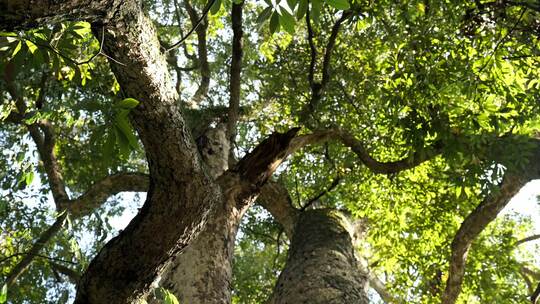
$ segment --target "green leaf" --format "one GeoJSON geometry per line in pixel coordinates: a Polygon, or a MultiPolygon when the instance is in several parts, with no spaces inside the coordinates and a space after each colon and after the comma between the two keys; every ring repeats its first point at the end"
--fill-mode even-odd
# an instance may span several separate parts
{"type": "Polygon", "coordinates": [[[86,22],[76,22],[73,26],[73,33],[78,37],[82,39],[87,35],[91,33],[90,23],[86,22]]]}
{"type": "Polygon", "coordinates": [[[159,288],[158,293],[159,291],[159,297],[157,298],[161,298],[162,301],[163,299],[163,304],[180,304],[180,303],[176,297],[176,296],[166,289],[164,288],[159,288]]]}
{"type": "Polygon", "coordinates": [[[269,18],[270,18],[271,15],[273,10],[273,7],[266,7],[258,16],[256,21],[258,25],[260,25],[269,18]]]}
{"type": "Polygon", "coordinates": [[[299,20],[304,17],[307,11],[308,7],[308,0],[299,0],[299,5],[296,12],[296,18],[299,20]]]}
{"type": "Polygon", "coordinates": [[[337,9],[342,10],[346,10],[350,8],[349,2],[346,0],[327,0],[327,3],[331,6],[337,9]]]}
{"type": "Polygon", "coordinates": [[[313,21],[317,23],[318,23],[320,19],[320,15],[322,6],[322,0],[313,0],[310,12],[310,15],[313,21]]]}
{"type": "Polygon", "coordinates": [[[215,1],[212,5],[210,9],[210,13],[213,15],[217,14],[221,8],[222,2],[221,0],[215,0],[215,1]]]}
{"type": "Polygon", "coordinates": [[[120,113],[120,114],[116,116],[115,123],[115,125],[121,133],[122,136],[127,140],[128,146],[133,147],[131,148],[136,149],[138,146],[137,138],[134,134],[133,130],[130,123],[129,122],[127,117],[127,113],[120,113]]]}
{"type": "Polygon", "coordinates": [[[19,41],[13,51],[11,56],[13,57],[21,50],[22,46],[22,42],[20,41],[19,41]]]}
{"type": "Polygon", "coordinates": [[[37,49],[37,46],[32,42],[33,41],[25,40],[25,42],[29,50],[33,55],[37,49]]]}
{"type": "Polygon", "coordinates": [[[105,143],[103,147],[103,157],[106,162],[112,159],[114,154],[114,148],[116,140],[116,134],[109,129],[106,135],[106,139],[105,143]]]}
{"type": "Polygon", "coordinates": [[[117,125],[114,126],[114,131],[116,139],[116,143],[117,143],[119,149],[119,153],[122,159],[124,159],[128,157],[130,152],[130,148],[129,141],[123,132],[119,129],[117,125]]]}
{"type": "Polygon", "coordinates": [[[7,284],[5,284],[2,287],[1,291],[0,289],[0,304],[8,302],[7,301],[7,284]]]}
{"type": "Polygon", "coordinates": [[[122,100],[117,102],[115,105],[116,107],[129,110],[135,108],[139,103],[139,101],[133,98],[126,98],[122,100]]]}
{"type": "Polygon", "coordinates": [[[293,16],[285,9],[281,7],[281,13],[279,19],[280,23],[286,31],[292,35],[295,31],[295,20],[293,16]]]}
{"type": "Polygon", "coordinates": [[[299,1],[297,0],[287,0],[287,3],[289,7],[292,10],[290,11],[294,11],[294,10],[298,4],[299,1]]]}
{"type": "Polygon", "coordinates": [[[279,30],[280,25],[279,20],[279,14],[275,10],[274,12],[271,17],[270,22],[270,33],[272,34],[279,30]]]}
{"type": "Polygon", "coordinates": [[[17,37],[17,34],[12,32],[0,32],[0,37],[17,37]]]}
{"type": "Polygon", "coordinates": [[[25,182],[27,186],[31,184],[34,178],[34,173],[35,172],[31,171],[25,174],[25,182]]]}

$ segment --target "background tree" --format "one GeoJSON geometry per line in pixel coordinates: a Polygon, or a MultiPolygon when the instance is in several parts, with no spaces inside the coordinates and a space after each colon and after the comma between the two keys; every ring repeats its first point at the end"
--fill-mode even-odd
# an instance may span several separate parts
{"type": "Polygon", "coordinates": [[[289,1],[285,3],[225,2],[215,0],[208,3],[167,1],[16,2],[0,1],[1,33],[2,179],[2,273],[5,284],[0,300],[15,302],[66,302],[74,298],[73,286],[77,285],[76,303],[131,303],[142,298],[159,302],[166,292],[152,289],[161,285],[187,303],[241,303],[317,301],[324,303],[368,302],[367,283],[387,302],[444,303],[496,302],[509,303],[536,301],[539,277],[533,254],[520,244],[533,239],[530,219],[510,215],[494,220],[512,196],[527,182],[540,176],[540,149],[537,137],[539,96],[538,67],[539,8],[535,3],[504,1],[475,3],[416,1],[289,1]],[[122,213],[123,200],[139,201],[137,197],[114,196],[125,191],[146,192],[146,200],[131,223],[115,237],[109,219],[122,213]],[[270,213],[253,206],[255,200],[270,213]],[[287,163],[271,177],[288,155],[287,163]]]}

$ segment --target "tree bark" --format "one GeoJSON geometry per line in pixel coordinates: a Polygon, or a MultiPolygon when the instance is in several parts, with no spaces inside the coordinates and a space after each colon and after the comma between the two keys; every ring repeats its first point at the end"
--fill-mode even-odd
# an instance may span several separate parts
{"type": "Polygon", "coordinates": [[[197,239],[172,261],[171,265],[165,273],[159,285],[167,289],[177,297],[180,303],[192,303],[225,304],[231,303],[232,279],[232,265],[236,235],[238,231],[239,224],[248,206],[237,208],[234,201],[227,201],[214,213],[197,239]]]}
{"type": "Polygon", "coordinates": [[[333,304],[368,303],[367,290],[368,282],[367,277],[359,272],[350,229],[344,217],[335,211],[318,209],[304,211],[300,216],[296,224],[287,262],[285,268],[279,278],[269,303],[274,304],[318,303],[333,304]]]}

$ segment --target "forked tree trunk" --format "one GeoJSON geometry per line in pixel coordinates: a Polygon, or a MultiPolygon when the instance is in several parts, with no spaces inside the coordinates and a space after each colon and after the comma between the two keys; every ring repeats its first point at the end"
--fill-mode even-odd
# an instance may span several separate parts
{"type": "MultiPolygon", "coordinates": [[[[211,214],[204,229],[196,240],[183,252],[175,257],[160,280],[159,285],[171,292],[177,297],[180,303],[194,303],[225,304],[231,302],[232,279],[232,262],[236,235],[242,217],[249,206],[245,206],[238,208],[236,202],[228,200],[218,207],[215,212],[211,214]]],[[[230,145],[225,134],[224,125],[218,125],[218,127],[209,129],[197,139],[198,148],[210,176],[215,179],[222,175],[227,169],[230,145]]],[[[218,182],[224,183],[224,176],[218,182]]],[[[159,303],[155,301],[151,303],[159,303]]]]}
{"type": "Polygon", "coordinates": [[[319,304],[361,304],[368,303],[367,290],[368,283],[367,278],[358,271],[358,264],[355,254],[353,238],[353,232],[347,220],[339,212],[323,209],[307,210],[301,214],[296,224],[286,265],[278,280],[269,303],[274,304],[298,304],[302,303],[319,304]]]}
{"type": "Polygon", "coordinates": [[[174,259],[159,285],[173,293],[178,299],[180,303],[193,303],[226,304],[231,303],[232,279],[232,263],[236,236],[241,219],[247,208],[238,209],[233,205],[226,203],[213,214],[207,223],[206,227],[196,240],[182,253],[174,259]]]}

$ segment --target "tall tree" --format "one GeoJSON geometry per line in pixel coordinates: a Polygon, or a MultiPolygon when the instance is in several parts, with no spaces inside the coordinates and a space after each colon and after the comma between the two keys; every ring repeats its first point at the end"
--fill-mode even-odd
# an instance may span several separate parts
{"type": "Polygon", "coordinates": [[[539,8],[535,3],[506,1],[464,3],[460,2],[394,1],[294,0],[285,3],[160,1],[69,1],[0,1],[1,54],[2,160],[2,275],[5,282],[0,301],[13,301],[69,301],[69,285],[57,283],[64,277],[76,286],[75,303],[136,303],[140,301],[162,301],[172,294],[184,303],[263,302],[368,303],[370,285],[385,302],[419,302],[523,301],[538,300],[538,271],[519,242],[531,228],[527,221],[516,217],[495,218],[524,183],[540,177],[538,50],[539,8]],[[127,227],[107,242],[109,216],[118,215],[118,192],[146,192],[145,201],[127,227]],[[93,233],[96,240],[80,242],[93,233]],[[270,213],[252,207],[257,203],[270,213]],[[286,259],[281,248],[289,247],[286,259]],[[253,270],[258,279],[247,276],[253,270]]]}

